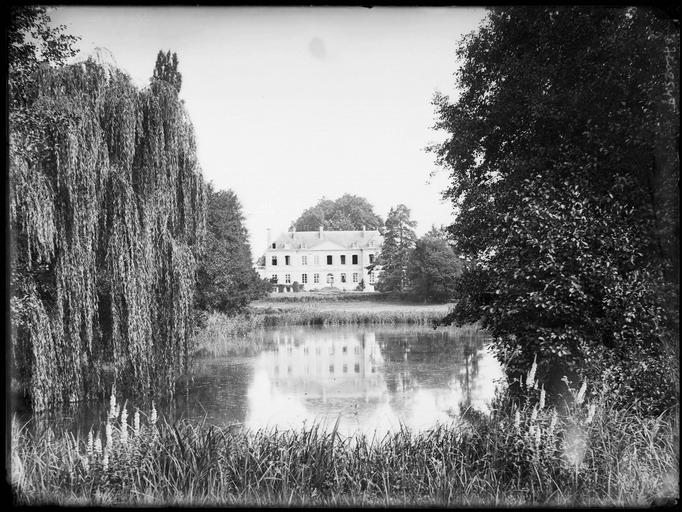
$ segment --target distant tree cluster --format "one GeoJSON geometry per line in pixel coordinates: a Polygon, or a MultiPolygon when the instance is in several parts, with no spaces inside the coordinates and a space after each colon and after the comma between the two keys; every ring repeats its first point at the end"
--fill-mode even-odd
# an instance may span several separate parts
{"type": "MultiPolygon", "coordinates": [[[[317,230],[320,225],[329,230],[358,230],[362,228],[379,230],[383,236],[382,248],[376,260],[367,269],[372,270],[380,270],[375,288],[380,292],[397,294],[414,299],[432,302],[447,302],[453,299],[455,291],[455,280],[462,270],[462,260],[456,256],[447,239],[447,233],[443,230],[434,228],[419,240],[415,233],[416,222],[410,218],[411,211],[403,203],[391,208],[385,222],[374,212],[370,203],[362,197],[346,194],[335,201],[323,199],[315,206],[307,209],[291,226],[301,231],[317,230]]],[[[364,280],[358,284],[359,292],[365,288],[364,280]]],[[[264,255],[259,259],[264,265],[264,255]]]]}
{"type": "Polygon", "coordinates": [[[381,269],[376,286],[377,291],[403,294],[415,299],[431,302],[450,302],[455,296],[455,283],[462,270],[462,261],[454,252],[447,239],[446,231],[434,227],[421,238],[417,238],[414,229],[417,223],[410,218],[410,209],[401,204],[390,210],[383,230],[384,236],[381,252],[372,267],[381,269]]]}
{"type": "Polygon", "coordinates": [[[652,9],[590,7],[493,7],[481,28],[464,39],[457,53],[462,63],[456,75],[461,93],[453,104],[445,96],[435,96],[439,127],[450,135],[444,143],[432,147],[440,164],[450,170],[451,184],[445,194],[461,212],[450,229],[457,251],[471,261],[458,283],[458,302],[447,321],[459,324],[478,321],[493,334],[500,358],[517,353],[508,366],[510,381],[525,372],[537,356],[539,377],[556,394],[565,394],[564,375],[572,382],[583,379],[603,383],[619,401],[654,413],[679,402],[678,332],[679,326],[679,26],[652,9]]]}
{"type": "Polygon", "coordinates": [[[290,225],[298,231],[315,231],[322,227],[327,230],[360,230],[363,226],[369,230],[379,229],[383,223],[382,219],[374,213],[372,205],[364,198],[350,194],[346,194],[335,200],[321,199],[318,204],[305,210],[299,218],[290,225]]]}
{"type": "Polygon", "coordinates": [[[209,182],[207,187],[206,240],[203,254],[199,262],[197,273],[197,308],[202,311],[216,311],[229,314],[238,312],[245,308],[250,301],[261,297],[270,291],[270,282],[260,278],[253,267],[252,255],[244,222],[241,205],[235,193],[230,190],[215,190],[209,182]]]}

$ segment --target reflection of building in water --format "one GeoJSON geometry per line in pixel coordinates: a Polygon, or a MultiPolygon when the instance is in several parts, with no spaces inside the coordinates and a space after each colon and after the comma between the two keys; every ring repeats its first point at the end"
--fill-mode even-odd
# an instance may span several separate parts
{"type": "Polygon", "coordinates": [[[297,336],[293,334],[277,332],[273,333],[276,350],[266,352],[261,355],[261,367],[265,369],[274,388],[291,395],[303,395],[307,398],[362,398],[366,400],[380,396],[387,390],[377,368],[384,362],[373,332],[342,335],[337,331],[326,335],[321,331],[307,336],[297,336]]]}

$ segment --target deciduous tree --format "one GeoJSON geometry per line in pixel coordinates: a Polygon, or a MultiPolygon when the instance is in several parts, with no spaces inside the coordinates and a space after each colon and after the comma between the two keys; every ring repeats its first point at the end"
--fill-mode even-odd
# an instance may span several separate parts
{"type": "Polygon", "coordinates": [[[242,310],[250,301],[260,297],[269,291],[270,283],[260,278],[254,269],[247,231],[244,225],[244,218],[241,205],[235,193],[231,190],[214,190],[213,185],[207,184],[207,232],[204,253],[199,263],[197,275],[197,307],[204,311],[217,311],[230,314],[242,310]]]}
{"type": "Polygon", "coordinates": [[[350,194],[346,194],[335,200],[321,199],[318,204],[305,210],[299,218],[290,226],[298,231],[317,231],[321,225],[326,230],[360,230],[363,226],[370,230],[379,229],[383,223],[381,218],[374,213],[372,205],[364,198],[350,194]]]}
{"type": "Polygon", "coordinates": [[[677,370],[669,353],[677,350],[679,287],[679,106],[679,29],[653,10],[637,8],[543,7],[493,8],[481,28],[464,39],[457,53],[462,63],[457,75],[461,94],[454,104],[441,95],[435,98],[438,115],[437,127],[450,134],[445,143],[433,147],[439,163],[450,170],[451,186],[445,193],[460,211],[450,230],[458,251],[475,262],[464,274],[459,284],[460,300],[447,322],[479,321],[493,333],[500,355],[520,352],[510,363],[510,378],[519,376],[538,355],[538,375],[559,392],[566,390],[561,377],[603,379],[624,402],[638,398],[642,407],[657,410],[674,402],[677,370]]]}
{"type": "Polygon", "coordinates": [[[446,302],[452,300],[455,294],[455,283],[462,270],[462,261],[455,254],[447,239],[446,234],[443,230],[434,228],[417,240],[415,246],[410,255],[407,272],[407,277],[410,284],[410,292],[416,299],[435,302],[446,302]]]}

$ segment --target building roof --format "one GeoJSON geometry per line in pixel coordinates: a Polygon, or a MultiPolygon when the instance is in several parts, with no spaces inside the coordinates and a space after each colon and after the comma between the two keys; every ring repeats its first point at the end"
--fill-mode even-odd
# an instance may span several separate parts
{"type": "Polygon", "coordinates": [[[382,238],[379,232],[375,230],[357,231],[292,231],[283,233],[273,241],[276,245],[276,249],[355,249],[380,248],[382,242],[382,238]]]}

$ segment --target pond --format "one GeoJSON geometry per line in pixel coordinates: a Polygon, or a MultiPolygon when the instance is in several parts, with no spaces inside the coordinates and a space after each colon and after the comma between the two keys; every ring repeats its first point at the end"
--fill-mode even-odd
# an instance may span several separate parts
{"type": "MultiPolygon", "coordinates": [[[[158,404],[157,409],[170,420],[182,417],[219,426],[232,425],[253,429],[275,427],[279,429],[294,428],[318,423],[325,428],[332,428],[337,421],[340,433],[382,433],[398,429],[402,424],[417,431],[454,420],[465,407],[472,406],[484,412],[503,376],[501,368],[489,349],[489,338],[482,334],[457,335],[458,330],[406,327],[290,327],[266,329],[259,334],[263,348],[251,356],[222,355],[218,349],[195,360],[187,390],[169,404],[158,404]]],[[[107,403],[71,406],[63,411],[43,415],[64,426],[79,427],[87,431],[91,426],[102,427],[107,403]]]]}

